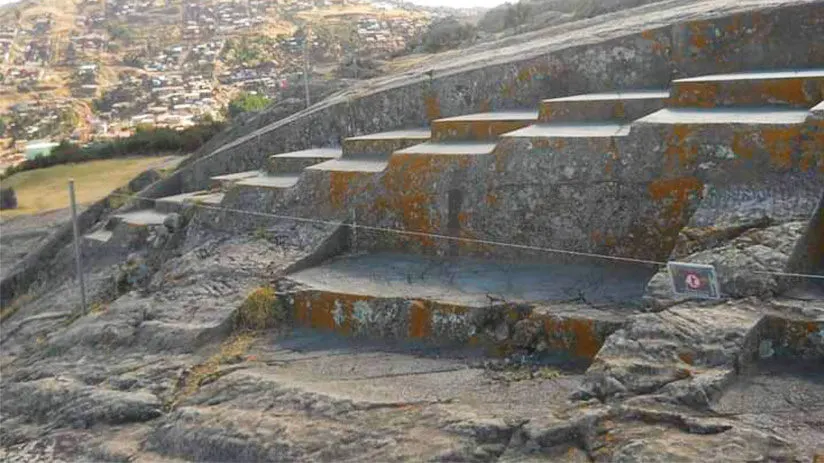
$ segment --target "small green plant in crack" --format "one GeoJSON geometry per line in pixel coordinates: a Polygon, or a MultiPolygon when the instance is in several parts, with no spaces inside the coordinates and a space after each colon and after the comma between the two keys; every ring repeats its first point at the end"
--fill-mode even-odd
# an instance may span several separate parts
{"type": "Polygon", "coordinates": [[[88,312],[90,314],[97,314],[105,312],[108,310],[108,305],[103,303],[104,302],[95,302],[90,305],[88,312]]]}
{"type": "Polygon", "coordinates": [[[214,354],[203,362],[189,367],[182,373],[171,394],[164,404],[164,409],[170,412],[189,397],[197,393],[201,386],[215,381],[232,369],[224,370],[223,366],[243,361],[255,338],[250,334],[243,333],[232,337],[224,342],[214,354]]]}
{"type": "Polygon", "coordinates": [[[488,375],[495,380],[509,382],[517,382],[529,380],[552,380],[564,376],[561,371],[553,367],[523,364],[511,364],[509,365],[493,367],[488,369],[488,375]]]}
{"type": "Polygon", "coordinates": [[[54,357],[62,355],[66,350],[65,348],[53,344],[49,344],[51,345],[46,346],[42,354],[46,357],[54,357]]]}
{"type": "Polygon", "coordinates": [[[268,240],[269,236],[269,235],[268,231],[264,228],[256,228],[253,234],[254,238],[258,240],[268,240]]]}

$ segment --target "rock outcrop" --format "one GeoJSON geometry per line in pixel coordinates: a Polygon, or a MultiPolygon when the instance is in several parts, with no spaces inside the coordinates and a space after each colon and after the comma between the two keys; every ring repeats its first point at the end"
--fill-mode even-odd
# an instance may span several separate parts
{"type": "Polygon", "coordinates": [[[824,19],[822,2],[766,0],[697,2],[670,0],[660,12],[651,6],[562,27],[518,49],[498,49],[443,65],[424,77],[390,77],[276,123],[258,115],[259,130],[218,147],[143,191],[158,201],[138,201],[116,211],[101,202],[84,215],[83,257],[89,307],[81,306],[65,229],[33,265],[16,267],[12,279],[3,279],[0,458],[9,461],[641,461],[694,461],[813,460],[824,453],[823,375],[815,368],[824,358],[824,297],[783,273],[820,271],[821,151],[818,102],[824,98],[824,48],[811,38],[824,19]],[[714,265],[723,288],[720,301],[673,298],[660,263],[668,259],[714,265]],[[751,72],[791,66],[807,68],[800,71],[751,72]],[[748,72],[687,78],[712,72],[748,72]]]}

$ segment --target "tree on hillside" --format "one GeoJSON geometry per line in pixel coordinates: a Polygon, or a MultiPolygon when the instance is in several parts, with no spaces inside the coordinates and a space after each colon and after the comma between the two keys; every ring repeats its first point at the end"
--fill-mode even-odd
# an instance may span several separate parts
{"type": "Polygon", "coordinates": [[[243,92],[230,102],[227,107],[227,112],[228,118],[233,119],[244,113],[255,112],[261,111],[271,103],[270,99],[264,95],[256,94],[247,92],[243,92]]]}
{"type": "Polygon", "coordinates": [[[531,6],[522,0],[516,4],[515,8],[516,28],[526,24],[529,20],[531,13],[531,6]]]}
{"type": "Polygon", "coordinates": [[[106,29],[113,41],[122,41],[126,45],[131,45],[136,35],[135,33],[128,25],[119,23],[109,23],[106,25],[106,29]]]}
{"type": "Polygon", "coordinates": [[[432,53],[452,48],[456,48],[475,39],[477,35],[477,30],[472,24],[461,21],[453,17],[449,17],[432,23],[423,38],[423,44],[425,51],[432,53]]]}
{"type": "Polygon", "coordinates": [[[81,118],[77,111],[72,108],[68,108],[60,113],[59,118],[59,129],[63,132],[69,133],[79,126],[81,118]]]}
{"type": "Polygon", "coordinates": [[[513,28],[517,31],[521,26],[529,21],[532,7],[522,0],[515,4],[507,3],[504,23],[505,29],[513,28]]]}

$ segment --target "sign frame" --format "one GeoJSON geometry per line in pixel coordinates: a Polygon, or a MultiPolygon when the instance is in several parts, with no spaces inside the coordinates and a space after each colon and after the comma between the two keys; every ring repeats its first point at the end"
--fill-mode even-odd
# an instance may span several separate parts
{"type": "Polygon", "coordinates": [[[667,267],[670,278],[671,289],[674,295],[694,298],[717,300],[722,299],[716,271],[714,265],[671,261],[667,263],[667,267]],[[676,280],[685,278],[689,279],[693,274],[697,277],[699,282],[704,282],[707,287],[702,291],[685,289],[690,284],[685,280],[683,289],[679,289],[679,285],[676,280]]]}

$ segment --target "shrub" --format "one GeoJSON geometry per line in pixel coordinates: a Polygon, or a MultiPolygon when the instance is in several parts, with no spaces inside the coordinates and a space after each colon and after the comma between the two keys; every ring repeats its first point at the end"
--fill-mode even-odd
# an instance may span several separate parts
{"type": "Polygon", "coordinates": [[[16,173],[31,170],[62,164],[73,163],[95,160],[115,158],[138,154],[165,154],[169,152],[192,152],[198,149],[212,137],[225,127],[223,123],[211,121],[179,131],[170,128],[138,127],[133,135],[129,137],[111,141],[94,143],[84,146],[77,145],[66,140],[61,141],[48,156],[39,156],[7,169],[0,179],[4,179],[16,173]]]}
{"type": "Polygon", "coordinates": [[[249,92],[244,92],[232,100],[227,106],[227,110],[229,118],[234,119],[240,115],[246,113],[258,112],[266,108],[270,103],[270,99],[264,95],[248,93],[249,92]]]}
{"type": "Polygon", "coordinates": [[[0,210],[13,209],[17,208],[18,204],[16,194],[12,187],[0,189],[0,210]]]}
{"type": "Polygon", "coordinates": [[[456,48],[466,43],[474,41],[477,36],[477,29],[471,24],[460,21],[452,17],[449,17],[433,22],[422,39],[425,51],[432,53],[447,49],[456,48]]]}

